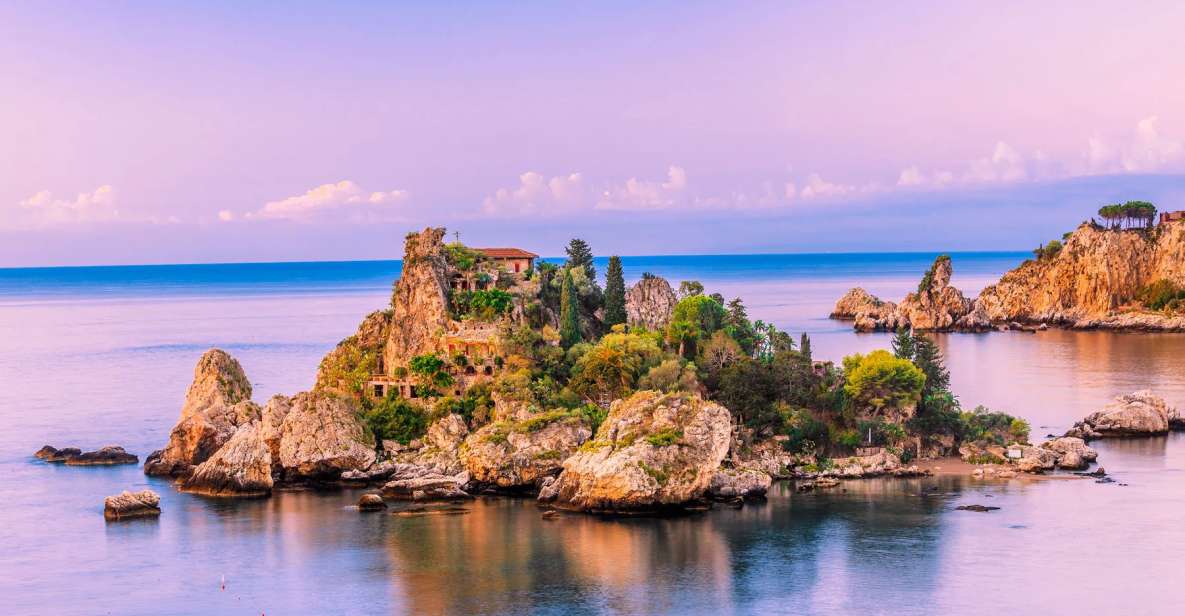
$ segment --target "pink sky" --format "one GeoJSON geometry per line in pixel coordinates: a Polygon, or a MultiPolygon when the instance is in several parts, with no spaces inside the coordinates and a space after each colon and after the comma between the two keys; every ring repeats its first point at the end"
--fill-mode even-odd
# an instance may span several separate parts
{"type": "Polygon", "coordinates": [[[568,236],[585,235],[600,252],[659,253],[1026,248],[1058,235],[1109,201],[1142,198],[1168,209],[1185,209],[1185,4],[1165,2],[1086,7],[1081,3],[786,3],[609,5],[518,3],[514,7],[341,4],[327,6],[127,3],[121,5],[31,2],[0,7],[0,265],[377,258],[397,257],[404,232],[431,224],[457,229],[472,244],[515,244],[554,255],[568,236]]]}

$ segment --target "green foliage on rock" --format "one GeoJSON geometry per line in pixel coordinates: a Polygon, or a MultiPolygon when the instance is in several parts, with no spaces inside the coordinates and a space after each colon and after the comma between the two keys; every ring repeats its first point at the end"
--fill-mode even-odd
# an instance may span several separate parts
{"type": "Polygon", "coordinates": [[[1063,248],[1063,243],[1056,239],[1048,241],[1048,243],[1035,249],[1033,253],[1037,260],[1039,261],[1051,259],[1059,254],[1063,248]]]}
{"type": "Polygon", "coordinates": [[[412,440],[422,437],[428,426],[428,416],[423,407],[398,396],[393,391],[362,413],[364,421],[376,438],[382,440],[394,440],[406,445],[412,440]]]}
{"type": "Polygon", "coordinates": [[[573,366],[569,387],[586,401],[605,408],[614,400],[624,397],[635,389],[639,379],[661,360],[662,352],[654,336],[645,333],[629,332],[615,332],[607,335],[581,355],[573,366]]]}
{"type": "Polygon", "coordinates": [[[480,253],[467,247],[459,242],[454,242],[446,245],[446,258],[450,265],[456,269],[462,271],[469,271],[473,269],[480,257],[480,253]]]}
{"type": "Polygon", "coordinates": [[[1000,412],[994,412],[982,406],[978,406],[972,411],[960,414],[962,440],[968,442],[984,442],[1002,445],[1006,445],[1013,442],[1027,442],[1030,434],[1030,426],[1025,420],[1000,412]]]}
{"type": "Polygon", "coordinates": [[[446,396],[438,400],[433,407],[433,416],[442,417],[452,413],[461,416],[473,428],[479,427],[489,422],[492,416],[494,405],[492,397],[492,386],[487,382],[479,382],[472,385],[460,396],[446,396]]]}
{"type": "Polygon", "coordinates": [[[418,396],[426,398],[440,396],[440,390],[451,386],[454,382],[453,377],[447,372],[445,361],[433,353],[417,355],[411,359],[408,364],[411,374],[415,376],[417,380],[416,388],[418,396]]]}
{"type": "MultiPolygon", "coordinates": [[[[1172,311],[1185,301],[1185,288],[1169,280],[1159,279],[1142,288],[1137,292],[1136,299],[1152,310],[1158,311],[1168,309],[1172,311]]],[[[1185,306],[1180,306],[1180,309],[1185,309],[1185,306]]]]}

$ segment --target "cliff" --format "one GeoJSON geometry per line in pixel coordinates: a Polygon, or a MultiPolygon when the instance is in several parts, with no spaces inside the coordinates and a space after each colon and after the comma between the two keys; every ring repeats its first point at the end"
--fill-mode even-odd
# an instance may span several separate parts
{"type": "Polygon", "coordinates": [[[952,266],[950,256],[942,255],[936,259],[919,284],[917,291],[907,295],[900,304],[884,301],[868,293],[863,288],[854,288],[840,298],[830,316],[837,319],[853,320],[856,331],[891,331],[901,327],[930,331],[945,331],[955,328],[956,324],[972,310],[972,301],[967,298],[956,288],[950,285],[952,266]]]}
{"type": "Polygon", "coordinates": [[[432,350],[439,336],[449,325],[449,288],[447,276],[448,264],[443,241],[445,228],[429,228],[418,234],[409,234],[406,239],[401,275],[396,283],[392,301],[391,325],[383,354],[386,366],[395,366],[402,360],[432,350]]]}
{"type": "Polygon", "coordinates": [[[999,282],[984,289],[976,300],[978,309],[992,322],[1013,321],[1054,324],[1077,328],[1100,328],[1185,330],[1185,316],[1151,312],[1137,300],[1140,290],[1162,279],[1178,286],[1185,286],[1185,222],[1168,222],[1149,230],[1114,230],[1083,224],[1072,233],[1056,255],[1026,262],[1003,276],[999,282]]]}

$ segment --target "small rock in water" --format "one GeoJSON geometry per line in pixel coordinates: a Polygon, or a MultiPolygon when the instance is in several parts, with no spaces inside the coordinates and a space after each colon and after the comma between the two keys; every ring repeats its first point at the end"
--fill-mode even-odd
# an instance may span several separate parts
{"type": "Polygon", "coordinates": [[[117,520],[141,517],[152,517],[159,516],[161,512],[159,495],[151,490],[144,490],[137,492],[125,491],[118,495],[106,497],[104,505],[104,517],[108,520],[117,520]]]}
{"type": "Polygon", "coordinates": [[[541,518],[545,520],[554,520],[559,518],[560,516],[559,512],[554,510],[550,510],[542,512],[541,518]]]}
{"type": "Polygon", "coordinates": [[[360,511],[377,511],[386,509],[387,505],[379,494],[371,493],[366,493],[361,496],[357,504],[360,511]]]}
{"type": "Polygon", "coordinates": [[[955,510],[960,510],[980,512],[987,512],[1000,509],[1000,507],[992,506],[988,506],[977,504],[971,505],[965,505],[957,506],[955,510]]]}

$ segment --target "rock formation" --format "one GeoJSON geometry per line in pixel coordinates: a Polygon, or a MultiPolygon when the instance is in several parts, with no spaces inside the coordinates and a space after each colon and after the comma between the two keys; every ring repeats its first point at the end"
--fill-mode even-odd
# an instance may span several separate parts
{"type": "Polygon", "coordinates": [[[356,406],[353,401],[343,396],[325,392],[306,392],[298,394],[291,399],[291,406],[281,423],[278,453],[285,480],[338,478],[343,471],[368,468],[376,459],[374,438],[359,420],[356,406]]]}
{"type": "Polygon", "coordinates": [[[1144,390],[1119,396],[1111,403],[1077,423],[1066,433],[1066,437],[1076,437],[1086,440],[1110,437],[1139,436],[1147,436],[1167,433],[1180,419],[1176,409],[1169,407],[1163,398],[1156,396],[1149,391],[1144,390]]]}
{"type": "MultiPolygon", "coordinates": [[[[857,331],[891,331],[903,327],[926,331],[945,331],[961,328],[957,324],[972,311],[973,303],[957,289],[949,285],[952,272],[951,258],[942,254],[934,262],[923,278],[916,292],[910,293],[898,304],[881,300],[861,288],[854,288],[841,297],[830,316],[835,319],[852,320],[857,331]]],[[[966,327],[975,330],[979,326],[966,327]]]]}
{"type": "Polygon", "coordinates": [[[1042,443],[1039,447],[1052,451],[1057,457],[1055,464],[1058,468],[1070,470],[1083,470],[1089,467],[1090,463],[1096,461],[1098,456],[1097,452],[1086,444],[1081,438],[1069,437],[1061,437],[1042,443]]]}
{"type": "Polygon", "coordinates": [[[59,449],[46,445],[35,453],[35,457],[51,463],[63,463],[74,466],[118,465],[139,463],[138,457],[125,451],[123,447],[115,446],[105,446],[96,451],[83,452],[78,448],[70,447],[59,449]]]}
{"type": "Polygon", "coordinates": [[[999,282],[984,289],[976,300],[991,322],[1040,322],[1079,328],[1162,329],[1185,330],[1185,318],[1144,312],[1130,304],[1140,289],[1155,281],[1166,280],[1185,287],[1185,223],[1169,222],[1148,230],[1110,230],[1083,223],[1068,237],[1062,249],[1054,256],[1026,262],[1003,276],[999,282]]]}
{"type": "Polygon", "coordinates": [[[159,495],[148,489],[136,492],[125,491],[118,495],[105,497],[104,506],[104,518],[110,521],[143,517],[155,517],[161,514],[159,495]]]}
{"type": "Polygon", "coordinates": [[[728,450],[731,432],[730,413],[723,407],[690,394],[641,391],[628,398],[615,401],[593,440],[582,446],[578,452],[564,461],[562,474],[539,495],[542,501],[554,501],[557,506],[592,511],[629,512],[652,511],[685,505],[705,493],[728,450]]]}
{"type": "Polygon", "coordinates": [[[456,475],[465,469],[459,457],[459,449],[469,435],[469,430],[462,416],[450,414],[435,421],[429,426],[423,439],[423,447],[408,452],[400,456],[400,460],[423,466],[445,475],[456,475]]]}
{"type": "Polygon", "coordinates": [[[168,444],[163,450],[150,455],[145,464],[145,472],[152,475],[185,475],[195,466],[207,460],[234,434],[238,427],[259,419],[260,408],[250,401],[251,387],[238,361],[220,349],[211,349],[202,356],[195,369],[194,378],[187,392],[179,421],[171,432],[168,444]]]}
{"type": "Polygon", "coordinates": [[[468,437],[460,449],[460,460],[476,483],[501,490],[521,490],[532,491],[538,488],[543,478],[559,474],[563,461],[591,436],[591,432],[579,416],[563,411],[550,411],[530,415],[518,421],[500,420],[483,427],[468,437]]]}
{"type": "Polygon", "coordinates": [[[446,475],[421,466],[408,464],[397,464],[392,470],[389,481],[382,488],[383,497],[398,500],[428,501],[433,500],[453,500],[471,497],[464,489],[470,480],[468,473],[464,471],[455,475],[446,475]]]}
{"type": "Polygon", "coordinates": [[[433,349],[437,338],[449,325],[449,289],[447,277],[448,266],[443,239],[445,228],[426,228],[422,233],[407,235],[401,275],[396,284],[392,301],[392,313],[389,332],[384,351],[385,365],[396,366],[400,361],[433,349]]]}
{"type": "Polygon", "coordinates": [[[751,469],[721,468],[714,474],[710,483],[708,493],[710,497],[720,500],[724,500],[736,498],[751,499],[764,497],[772,484],[771,476],[760,470],[751,469]]]}
{"type": "Polygon", "coordinates": [[[322,359],[318,369],[314,389],[335,391],[339,393],[352,395],[359,393],[351,390],[347,380],[349,373],[361,369],[372,375],[376,370],[378,361],[382,358],[390,331],[390,326],[393,313],[389,311],[376,311],[365,317],[355,334],[343,340],[322,359]]]}
{"type": "Polygon", "coordinates": [[[660,329],[668,323],[678,300],[669,283],[661,277],[653,276],[643,278],[629,288],[626,294],[626,303],[627,323],[631,326],[654,330],[660,329]]]}
{"type": "Polygon", "coordinates": [[[196,467],[182,483],[182,490],[213,496],[233,496],[246,497],[270,495],[274,484],[272,475],[273,467],[271,451],[263,437],[260,425],[256,423],[242,426],[214,455],[196,467]]]}

